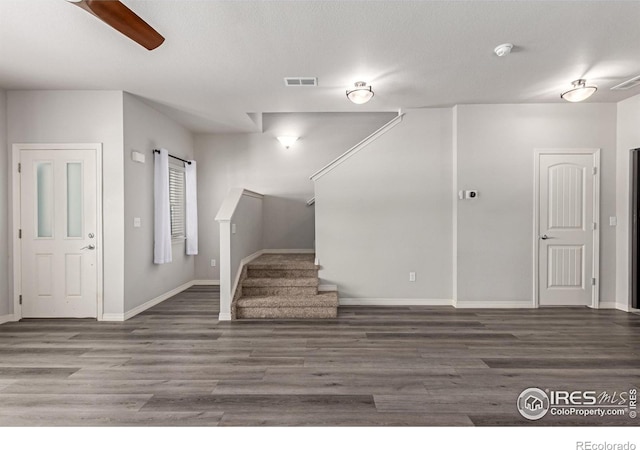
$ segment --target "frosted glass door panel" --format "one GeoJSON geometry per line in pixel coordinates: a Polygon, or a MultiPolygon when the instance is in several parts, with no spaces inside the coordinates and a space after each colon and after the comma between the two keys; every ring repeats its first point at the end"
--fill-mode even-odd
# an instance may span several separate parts
{"type": "Polygon", "coordinates": [[[37,238],[53,238],[54,197],[53,176],[53,164],[50,162],[36,162],[36,175],[37,193],[36,198],[37,220],[37,238]]]}
{"type": "Polygon", "coordinates": [[[83,217],[82,204],[82,164],[78,162],[67,163],[67,237],[76,238],[82,237],[82,221],[83,217]]]}

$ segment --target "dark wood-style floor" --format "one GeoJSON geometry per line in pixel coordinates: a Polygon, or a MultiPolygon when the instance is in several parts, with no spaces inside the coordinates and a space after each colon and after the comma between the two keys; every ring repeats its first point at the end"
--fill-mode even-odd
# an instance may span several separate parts
{"type": "Polygon", "coordinates": [[[516,397],[527,387],[621,391],[640,384],[640,316],[609,310],[596,311],[585,308],[563,308],[532,310],[460,310],[444,307],[340,307],[338,319],[319,321],[266,321],[218,322],[218,293],[212,287],[194,287],[126,322],[110,323],[81,320],[27,320],[0,326],[0,425],[293,425],[370,426],[491,425],[639,425],[638,419],[615,417],[608,418],[546,417],[534,423],[521,418],[516,409],[516,397]]]}

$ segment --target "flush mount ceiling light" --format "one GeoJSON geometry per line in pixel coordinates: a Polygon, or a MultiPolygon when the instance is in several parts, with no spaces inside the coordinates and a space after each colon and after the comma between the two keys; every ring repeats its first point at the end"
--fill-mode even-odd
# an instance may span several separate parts
{"type": "Polygon", "coordinates": [[[513,44],[509,43],[505,43],[498,46],[494,49],[494,53],[498,56],[501,57],[507,55],[511,52],[513,48],[513,44]]]}
{"type": "Polygon", "coordinates": [[[359,81],[354,84],[355,88],[351,90],[347,90],[346,94],[350,101],[356,104],[363,104],[368,102],[374,95],[374,93],[371,86],[367,86],[365,82],[359,81]]]}
{"type": "Polygon", "coordinates": [[[287,149],[289,149],[291,145],[292,145],[298,140],[298,136],[278,136],[277,138],[280,143],[287,149]]]}
{"type": "Polygon", "coordinates": [[[572,82],[573,88],[561,94],[561,98],[567,101],[572,102],[579,102],[584,100],[588,98],[592,95],[597,91],[597,86],[586,86],[586,79],[580,79],[572,82]]]}

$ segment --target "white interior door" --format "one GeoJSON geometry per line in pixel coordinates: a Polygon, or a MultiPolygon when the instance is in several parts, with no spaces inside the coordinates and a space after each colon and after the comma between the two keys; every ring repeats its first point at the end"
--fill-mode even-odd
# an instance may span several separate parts
{"type": "Polygon", "coordinates": [[[67,317],[97,317],[97,222],[96,150],[20,150],[21,171],[20,182],[21,273],[22,317],[42,318],[67,317]]]}
{"type": "Polygon", "coordinates": [[[594,249],[597,224],[597,159],[593,153],[569,153],[565,154],[539,154],[538,207],[538,289],[540,306],[592,305],[597,275],[594,271],[597,266],[594,262],[594,249]]]}

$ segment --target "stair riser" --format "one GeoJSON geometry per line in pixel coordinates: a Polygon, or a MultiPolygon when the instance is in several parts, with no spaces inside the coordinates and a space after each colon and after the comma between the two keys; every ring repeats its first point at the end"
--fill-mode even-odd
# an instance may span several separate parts
{"type": "Polygon", "coordinates": [[[242,286],[242,296],[275,296],[279,295],[286,296],[294,296],[298,295],[302,296],[307,295],[317,295],[317,287],[254,287],[242,286]]]}
{"type": "Polygon", "coordinates": [[[290,264],[250,264],[248,267],[249,270],[314,270],[318,268],[312,263],[292,263],[290,264]]]}
{"type": "Polygon", "coordinates": [[[317,277],[313,278],[246,278],[243,282],[243,287],[318,287],[319,281],[317,277]]]}
{"type": "Polygon", "coordinates": [[[297,318],[301,319],[308,318],[337,318],[337,308],[332,308],[237,308],[237,318],[241,319],[280,318],[297,318]]]}
{"type": "Polygon", "coordinates": [[[317,270],[297,269],[274,270],[254,269],[248,269],[248,277],[253,278],[310,278],[317,277],[317,270]]]}

